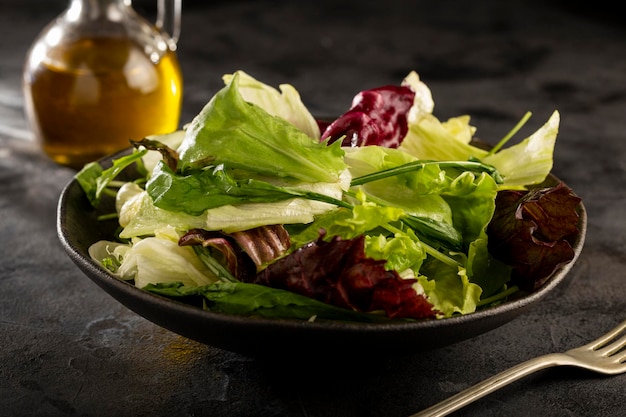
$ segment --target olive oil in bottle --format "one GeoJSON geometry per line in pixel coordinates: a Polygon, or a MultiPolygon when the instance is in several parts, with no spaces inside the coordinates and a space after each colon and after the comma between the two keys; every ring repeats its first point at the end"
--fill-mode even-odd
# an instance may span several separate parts
{"type": "MultiPolygon", "coordinates": [[[[24,89],[26,113],[36,138],[45,154],[57,163],[78,169],[88,162],[130,146],[130,140],[139,140],[148,135],[172,132],[178,128],[182,98],[182,77],[173,44],[146,22],[127,24],[125,28],[145,26],[140,33],[146,33],[146,26],[155,31],[154,45],[140,43],[141,36],[127,36],[130,30],[91,30],[97,22],[84,22],[80,25],[66,25],[73,28],[75,33],[60,35],[62,28],[48,28],[34,45],[28,55],[24,72],[24,89]],[[77,28],[87,28],[86,34],[77,33],[77,28]],[[55,42],[55,36],[61,39],[55,42]]],[[[140,19],[125,1],[101,0],[88,3],[90,8],[97,7],[99,12],[106,13],[111,7],[110,3],[122,9],[129,18],[140,19]]],[[[120,23],[108,23],[106,28],[115,29],[120,23]]],[[[87,6],[81,3],[82,11],[87,6]]],[[[90,17],[96,14],[91,10],[90,17]]]]}

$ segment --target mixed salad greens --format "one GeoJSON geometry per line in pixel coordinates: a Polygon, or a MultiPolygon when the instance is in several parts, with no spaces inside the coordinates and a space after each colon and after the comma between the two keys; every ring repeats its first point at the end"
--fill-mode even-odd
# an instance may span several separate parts
{"type": "Polygon", "coordinates": [[[298,92],[288,84],[277,90],[240,71],[223,76],[225,85],[184,130],[134,141],[134,152],[117,159],[106,169],[96,162],[87,165],[75,176],[94,207],[114,195],[120,233],[111,240],[94,243],[89,250],[91,257],[121,280],[127,280],[142,289],[217,312],[255,316],[317,320],[373,321],[435,319],[470,313],[484,306],[499,303],[519,291],[535,291],[558,267],[574,258],[572,245],[577,235],[579,198],[564,184],[542,186],[551,170],[560,117],[557,111],[534,134],[504,149],[506,143],[524,123],[525,119],[491,150],[475,144],[475,130],[467,115],[440,121],[433,114],[434,103],[429,89],[413,71],[398,86],[385,86],[358,93],[348,111],[329,124],[315,119],[302,102],[298,92]],[[132,164],[140,175],[134,181],[120,181],[117,176],[132,164]]]}

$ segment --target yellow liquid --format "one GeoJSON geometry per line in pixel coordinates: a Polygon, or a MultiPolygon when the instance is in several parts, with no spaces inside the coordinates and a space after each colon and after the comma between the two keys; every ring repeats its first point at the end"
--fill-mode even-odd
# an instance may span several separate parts
{"type": "Polygon", "coordinates": [[[83,39],[71,44],[59,46],[49,52],[44,60],[38,64],[27,63],[31,68],[25,79],[25,90],[27,113],[38,140],[44,152],[57,163],[80,169],[85,163],[130,146],[129,140],[139,140],[148,135],[168,133],[178,129],[182,96],[182,78],[175,52],[167,52],[155,65],[138,46],[128,40],[103,38],[99,39],[83,39]]]}

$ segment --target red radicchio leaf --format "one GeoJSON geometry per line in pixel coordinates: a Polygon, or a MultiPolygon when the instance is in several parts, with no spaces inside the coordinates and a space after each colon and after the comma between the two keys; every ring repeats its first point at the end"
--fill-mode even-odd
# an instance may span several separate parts
{"type": "Polygon", "coordinates": [[[242,249],[234,238],[226,234],[216,231],[209,231],[201,229],[192,229],[180,238],[178,244],[182,246],[201,245],[215,250],[221,254],[221,264],[235,277],[241,280],[245,280],[250,276],[256,275],[256,266],[250,256],[242,249]]]}
{"type": "Polygon", "coordinates": [[[500,191],[497,196],[495,213],[488,227],[489,249],[493,256],[513,267],[513,281],[522,289],[532,291],[542,286],[553,273],[562,265],[572,260],[574,256],[572,245],[579,231],[578,227],[579,215],[577,210],[581,201],[566,184],[560,183],[554,187],[537,189],[529,191],[500,191]]]}
{"type": "Polygon", "coordinates": [[[290,246],[290,238],[288,233],[282,225],[269,225],[232,233],[231,236],[238,242],[240,246],[251,258],[258,267],[277,258],[287,251],[290,246]]]}
{"type": "Polygon", "coordinates": [[[418,294],[413,287],[416,279],[403,279],[394,271],[387,271],[384,267],[385,261],[378,261],[366,257],[364,253],[364,236],[346,240],[336,237],[328,242],[323,241],[323,233],[318,240],[273,263],[257,275],[254,283],[282,289],[310,297],[335,306],[366,312],[382,310],[391,318],[435,318],[435,313],[424,295],[418,294]]]}
{"type": "Polygon", "coordinates": [[[398,147],[408,130],[408,113],[413,104],[415,94],[409,87],[401,86],[385,86],[360,92],[354,98],[350,109],[327,127],[324,131],[321,138],[323,140],[329,139],[329,144],[343,137],[342,146],[358,147],[357,146],[377,145],[392,148],[398,147]]]}

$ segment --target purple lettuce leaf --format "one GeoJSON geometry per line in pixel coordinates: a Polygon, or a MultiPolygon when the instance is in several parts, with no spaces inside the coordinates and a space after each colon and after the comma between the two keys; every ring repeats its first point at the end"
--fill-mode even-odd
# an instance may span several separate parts
{"type": "Polygon", "coordinates": [[[493,218],[488,226],[489,250],[494,257],[513,267],[512,282],[527,291],[532,291],[542,286],[559,267],[571,261],[574,256],[573,243],[579,232],[579,207],[581,200],[563,182],[553,187],[535,189],[528,191],[503,190],[499,192],[496,199],[496,208],[493,218]]]}
{"type": "Polygon", "coordinates": [[[273,263],[258,274],[252,282],[297,293],[332,305],[362,312],[384,311],[389,318],[435,318],[435,313],[431,305],[423,295],[417,293],[413,287],[416,279],[403,279],[394,271],[387,271],[384,267],[385,262],[368,258],[364,255],[364,235],[354,239],[342,239],[337,236],[326,242],[322,235],[318,240],[273,263]]]}
{"type": "Polygon", "coordinates": [[[390,85],[360,92],[353,100],[351,108],[323,130],[321,139],[331,143],[341,139],[343,146],[355,147],[359,146],[376,145],[392,148],[398,147],[408,131],[408,114],[413,104],[415,93],[408,87],[390,85]]]}

